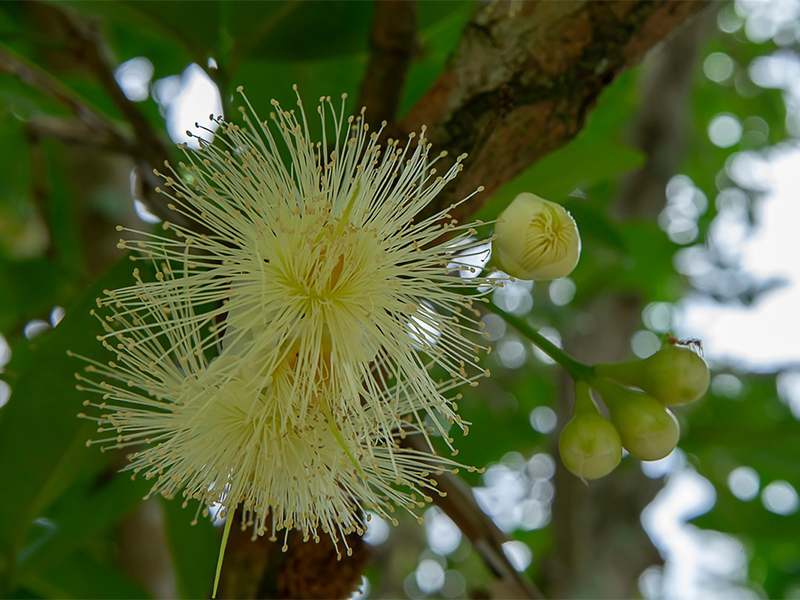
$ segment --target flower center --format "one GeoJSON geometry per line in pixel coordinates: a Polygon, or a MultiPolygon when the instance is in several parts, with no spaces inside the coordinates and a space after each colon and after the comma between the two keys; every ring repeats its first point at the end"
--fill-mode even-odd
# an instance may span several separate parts
{"type": "Polygon", "coordinates": [[[569,250],[569,244],[571,236],[571,230],[552,207],[546,205],[529,224],[526,236],[526,251],[522,258],[522,266],[526,269],[534,269],[546,259],[550,262],[557,262],[565,257],[569,250]]]}

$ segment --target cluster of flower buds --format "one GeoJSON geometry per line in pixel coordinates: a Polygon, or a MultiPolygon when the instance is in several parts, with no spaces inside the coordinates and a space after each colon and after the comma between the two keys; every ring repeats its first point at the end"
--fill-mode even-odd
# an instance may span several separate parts
{"type": "MultiPolygon", "coordinates": [[[[576,375],[574,416],[564,427],[559,440],[559,448],[563,462],[570,471],[588,481],[609,474],[620,463],[623,447],[636,459],[651,461],[664,458],[676,447],[680,434],[678,421],[667,407],[696,401],[705,393],[709,384],[709,372],[705,361],[688,346],[671,339],[665,347],[647,359],[596,365],[585,380],[576,375]],[[603,416],[592,398],[590,387],[600,393],[611,420],[603,416]]],[[[580,256],[581,242],[576,222],[564,207],[528,192],[517,196],[501,215],[495,227],[492,256],[495,265],[513,277],[528,280],[547,280],[568,276],[576,266],[580,256]]]]}
{"type": "Polygon", "coordinates": [[[670,343],[647,359],[594,366],[595,377],[589,383],[578,381],[575,387],[576,398],[574,415],[561,433],[559,447],[563,463],[571,472],[585,480],[597,479],[608,474],[619,464],[623,447],[635,458],[645,461],[659,460],[671,453],[678,443],[680,432],[678,421],[667,406],[690,403],[703,396],[709,386],[709,370],[704,360],[690,348],[684,345],[670,343]],[[610,416],[610,421],[601,415],[590,394],[590,386],[601,395],[610,416]]]}

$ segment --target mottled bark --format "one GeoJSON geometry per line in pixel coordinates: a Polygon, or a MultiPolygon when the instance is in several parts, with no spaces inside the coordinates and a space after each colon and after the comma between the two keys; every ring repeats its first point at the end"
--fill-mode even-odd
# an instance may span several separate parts
{"type": "Polygon", "coordinates": [[[341,541],[337,550],[327,535],[322,535],[319,542],[303,542],[303,535],[294,530],[289,534],[287,552],[282,551],[283,535],[274,542],[265,537],[252,541],[252,528],[240,529],[240,512],[233,516],[236,520],[231,531],[222,572],[218,597],[239,599],[256,598],[313,599],[347,598],[359,583],[370,554],[368,547],[359,536],[354,534],[347,537],[350,553],[346,552],[341,541]]]}
{"type": "Polygon", "coordinates": [[[453,212],[458,219],[474,213],[494,191],[542,157],[565,144],[579,132],[603,89],[622,71],[641,60],[643,56],[688,17],[708,5],[699,1],[622,0],[618,1],[490,2],[467,24],[458,47],[443,73],[403,119],[401,128],[411,132],[426,124],[435,150],[447,150],[452,156],[469,153],[464,172],[440,197],[440,207],[462,198],[482,185],[486,189],[453,212]]]}

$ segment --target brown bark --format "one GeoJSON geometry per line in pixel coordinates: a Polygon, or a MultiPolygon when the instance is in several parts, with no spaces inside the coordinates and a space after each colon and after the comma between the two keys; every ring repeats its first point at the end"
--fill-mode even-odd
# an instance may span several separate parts
{"type": "Polygon", "coordinates": [[[435,149],[448,151],[452,156],[469,153],[463,174],[440,198],[440,207],[460,199],[482,185],[486,191],[458,207],[453,214],[460,219],[474,213],[493,192],[542,157],[565,144],[579,132],[603,89],[622,71],[641,60],[646,52],[667,36],[675,27],[708,4],[700,1],[635,0],[594,1],[520,2],[513,11],[509,2],[489,2],[469,23],[448,66],[429,90],[407,114],[400,125],[408,132],[426,124],[435,149]]]}
{"type": "Polygon", "coordinates": [[[370,122],[376,125],[384,121],[391,122],[395,119],[401,98],[409,65],[416,48],[416,22],[417,4],[416,0],[384,0],[375,3],[375,12],[370,42],[370,57],[364,78],[357,107],[366,106],[370,122]]]}
{"type": "Polygon", "coordinates": [[[252,541],[252,528],[239,528],[240,512],[232,518],[236,519],[230,535],[222,571],[218,598],[267,598],[308,599],[347,598],[357,586],[370,556],[369,548],[360,537],[354,534],[347,536],[347,543],[352,552],[344,553],[343,544],[339,541],[339,556],[331,540],[325,535],[317,542],[303,542],[303,535],[296,531],[289,532],[287,552],[282,552],[283,537],[273,542],[265,536],[252,541]]]}

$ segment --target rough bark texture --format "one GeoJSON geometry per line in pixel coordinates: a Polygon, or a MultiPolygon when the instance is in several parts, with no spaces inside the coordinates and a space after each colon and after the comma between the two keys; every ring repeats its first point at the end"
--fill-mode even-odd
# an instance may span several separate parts
{"type": "MultiPolygon", "coordinates": [[[[347,542],[352,552],[348,555],[343,552],[341,558],[328,537],[324,535],[319,542],[303,542],[302,535],[297,531],[290,532],[287,552],[280,551],[284,540],[272,541],[265,537],[252,541],[252,530],[248,528],[244,530],[235,525],[231,531],[222,572],[218,597],[243,599],[252,598],[320,599],[349,597],[359,583],[370,554],[368,547],[358,535],[347,536],[347,542]]],[[[234,517],[238,525],[240,517],[238,512],[234,517]]]]}
{"type": "Polygon", "coordinates": [[[643,55],[689,16],[706,6],[705,1],[569,1],[493,2],[482,8],[467,26],[456,51],[444,72],[402,121],[403,130],[414,131],[426,123],[434,148],[454,154],[470,153],[464,172],[440,199],[440,207],[464,197],[481,185],[487,190],[456,209],[454,216],[461,218],[475,212],[491,193],[542,157],[566,143],[578,133],[603,89],[623,70],[641,60],[643,55]]]}

